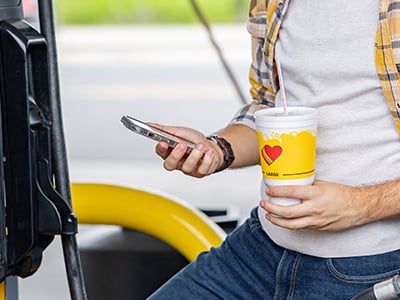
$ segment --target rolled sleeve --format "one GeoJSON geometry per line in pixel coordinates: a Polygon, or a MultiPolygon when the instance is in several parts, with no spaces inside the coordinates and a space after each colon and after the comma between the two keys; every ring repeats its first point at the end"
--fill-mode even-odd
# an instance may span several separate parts
{"type": "Polygon", "coordinates": [[[272,86],[270,72],[273,66],[268,66],[263,50],[267,27],[267,5],[266,0],[252,0],[250,8],[249,17],[247,24],[247,29],[251,36],[252,54],[252,61],[249,74],[249,79],[251,87],[250,92],[252,99],[252,103],[242,106],[238,111],[230,123],[238,124],[242,124],[255,129],[254,118],[255,111],[268,107],[274,107],[275,92],[272,86]]]}

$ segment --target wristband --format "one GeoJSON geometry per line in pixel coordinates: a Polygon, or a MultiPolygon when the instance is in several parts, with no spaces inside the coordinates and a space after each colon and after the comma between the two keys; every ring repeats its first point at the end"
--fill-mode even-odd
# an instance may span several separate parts
{"type": "Polygon", "coordinates": [[[206,138],[216,143],[221,150],[223,154],[223,163],[221,167],[217,169],[214,173],[221,171],[229,167],[233,162],[235,158],[231,145],[226,139],[217,135],[211,135],[206,138]]]}

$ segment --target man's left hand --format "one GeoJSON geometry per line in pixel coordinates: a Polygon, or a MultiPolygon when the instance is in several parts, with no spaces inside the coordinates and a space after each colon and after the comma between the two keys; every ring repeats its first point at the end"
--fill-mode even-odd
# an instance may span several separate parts
{"type": "Polygon", "coordinates": [[[286,198],[301,199],[302,203],[288,206],[277,205],[263,199],[260,204],[266,211],[266,218],[276,225],[290,229],[306,229],[330,231],[337,231],[346,229],[370,222],[371,215],[369,209],[371,203],[366,203],[372,199],[364,198],[362,194],[362,189],[345,185],[317,180],[310,186],[279,186],[269,187],[266,192],[267,196],[272,197],[281,197],[286,198]]]}

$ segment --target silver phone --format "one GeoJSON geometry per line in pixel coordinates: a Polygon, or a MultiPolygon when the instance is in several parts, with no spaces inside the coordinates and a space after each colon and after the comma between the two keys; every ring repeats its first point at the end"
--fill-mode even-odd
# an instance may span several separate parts
{"type": "Polygon", "coordinates": [[[149,138],[154,140],[158,142],[161,141],[166,142],[169,146],[169,147],[173,148],[179,143],[184,143],[188,146],[186,152],[189,153],[195,147],[195,143],[185,138],[176,135],[156,127],[134,118],[130,116],[122,116],[121,121],[125,127],[138,134],[149,138]]]}

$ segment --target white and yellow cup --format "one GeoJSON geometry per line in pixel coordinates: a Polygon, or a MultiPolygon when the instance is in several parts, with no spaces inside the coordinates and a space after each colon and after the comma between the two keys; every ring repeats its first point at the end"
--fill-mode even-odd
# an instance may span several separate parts
{"type": "MultiPolygon", "coordinates": [[[[260,160],[263,178],[261,189],[262,198],[266,199],[265,190],[266,186],[287,185],[309,185],[314,181],[315,171],[316,145],[318,114],[316,109],[308,107],[288,107],[286,115],[281,107],[263,109],[256,112],[255,117],[260,155],[260,160]]],[[[269,198],[270,201],[278,204],[285,205],[297,204],[301,201],[297,199],[281,198],[269,198]]]]}

